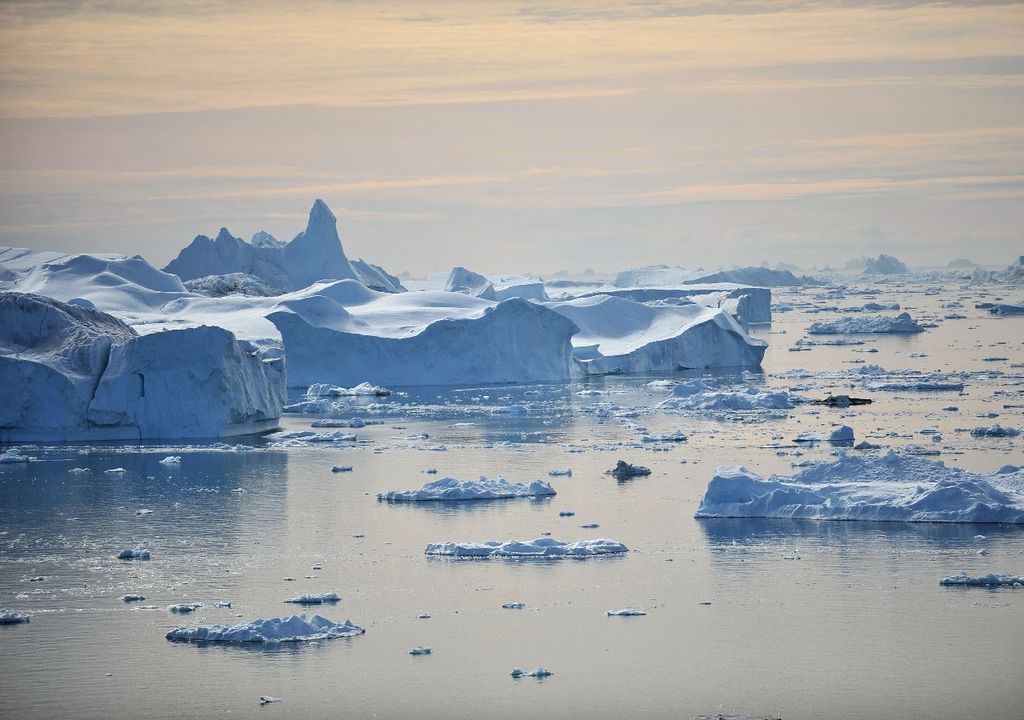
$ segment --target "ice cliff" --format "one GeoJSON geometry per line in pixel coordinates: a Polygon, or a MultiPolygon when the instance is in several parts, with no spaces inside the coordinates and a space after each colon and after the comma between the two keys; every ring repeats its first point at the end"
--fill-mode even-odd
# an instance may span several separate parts
{"type": "Polygon", "coordinates": [[[283,362],[264,359],[248,345],[221,328],[201,327],[164,331],[141,336],[120,320],[97,310],[30,294],[2,293],[0,299],[0,438],[6,441],[178,438],[232,436],[276,428],[285,393],[283,362]]]}

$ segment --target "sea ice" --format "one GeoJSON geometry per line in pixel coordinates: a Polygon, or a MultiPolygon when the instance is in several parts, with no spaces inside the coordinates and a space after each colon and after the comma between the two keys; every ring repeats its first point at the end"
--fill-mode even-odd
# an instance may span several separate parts
{"type": "Polygon", "coordinates": [[[531,541],[508,541],[503,543],[496,541],[489,541],[481,543],[459,543],[451,541],[427,544],[425,554],[429,555],[463,557],[555,558],[568,557],[585,557],[628,552],[628,548],[621,543],[607,539],[584,540],[572,543],[542,537],[531,541]]]}
{"type": "Polygon", "coordinates": [[[991,574],[980,576],[970,576],[963,572],[956,575],[943,578],[939,584],[945,586],[985,587],[1000,586],[1024,586],[1024,575],[996,574],[991,574]]]}
{"type": "Polygon", "coordinates": [[[166,635],[167,640],[201,642],[250,643],[265,643],[294,642],[349,637],[365,633],[365,629],[347,620],[338,624],[318,614],[307,618],[304,614],[266,619],[259,619],[231,626],[227,625],[202,626],[191,628],[181,626],[170,631],[166,635]]]}
{"type": "Polygon", "coordinates": [[[882,457],[841,455],[836,461],[810,467],[791,477],[775,475],[765,478],[741,467],[720,467],[710,482],[695,514],[696,518],[743,517],[798,518],[802,519],[931,522],[983,522],[1024,523],[1024,494],[1021,490],[1024,479],[1018,475],[978,474],[946,466],[940,462],[890,452],[882,457]]]}
{"type": "Polygon", "coordinates": [[[500,477],[490,480],[483,476],[478,480],[458,480],[451,478],[444,478],[426,483],[420,490],[400,491],[391,491],[378,494],[378,500],[397,502],[410,501],[448,501],[481,500],[526,497],[552,496],[557,494],[550,484],[539,479],[529,484],[509,482],[500,477]]]}

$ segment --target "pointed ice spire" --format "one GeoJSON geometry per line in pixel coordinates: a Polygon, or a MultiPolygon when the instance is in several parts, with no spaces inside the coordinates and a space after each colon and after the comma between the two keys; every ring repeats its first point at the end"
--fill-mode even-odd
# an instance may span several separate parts
{"type": "Polygon", "coordinates": [[[292,278],[294,287],[299,288],[307,286],[318,280],[329,279],[356,279],[356,275],[343,251],[337,229],[337,219],[322,199],[316,199],[311,209],[306,229],[285,247],[287,273],[292,278]]]}

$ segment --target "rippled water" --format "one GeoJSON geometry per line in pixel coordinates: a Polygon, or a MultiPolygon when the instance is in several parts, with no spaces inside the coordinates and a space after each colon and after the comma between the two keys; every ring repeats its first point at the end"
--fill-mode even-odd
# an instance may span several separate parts
{"type": "MultiPolygon", "coordinates": [[[[799,367],[815,371],[853,368],[856,358],[886,366],[969,372],[964,393],[867,393],[876,403],[843,411],[804,405],[788,412],[667,415],[652,408],[668,391],[645,385],[654,378],[605,378],[578,385],[409,390],[379,406],[354,398],[341,414],[381,419],[345,446],[274,449],[263,439],[246,439],[258,449],[239,453],[208,446],[43,446],[27,449],[39,462],[0,468],[0,605],[34,614],[30,625],[0,628],[0,716],[23,718],[310,716],[425,718],[622,717],[683,718],[716,712],[774,714],[789,718],[944,718],[1019,717],[1024,694],[1024,589],[940,589],[938,579],[958,571],[1024,573],[1024,530],[1010,526],[705,520],[691,518],[717,464],[744,464],[761,472],[792,472],[791,462],[829,457],[831,447],[791,448],[786,441],[802,430],[823,431],[840,420],[885,447],[934,443],[945,462],[980,471],[1023,462],[1020,439],[977,439],[963,430],[996,422],[1021,428],[1024,399],[1024,318],[997,320],[972,308],[975,291],[964,291],[966,320],[950,320],[915,338],[871,338],[879,353],[857,354],[852,347],[815,347],[811,352],[787,352],[810,320],[833,317],[795,310],[777,317],[763,375],[719,376],[711,381],[793,387],[810,398],[844,390],[843,382],[817,377],[782,380],[773,374],[799,367]],[[337,591],[343,600],[318,612],[366,626],[361,637],[270,649],[187,645],[165,641],[165,631],[179,624],[230,623],[296,611],[281,600],[301,593],[337,591]],[[560,539],[611,537],[635,550],[623,557],[555,561],[445,560],[422,555],[429,541],[534,538],[544,531],[560,539]],[[498,476],[517,481],[550,479],[559,494],[550,499],[466,504],[388,505],[374,499],[382,490],[414,488],[435,477],[498,476]],[[603,473],[620,458],[651,467],[652,475],[621,483],[603,473]],[[688,442],[663,446],[640,443],[641,427],[652,433],[685,431],[688,442]],[[144,540],[154,551],[151,562],[117,561],[116,551],[144,540]],[[513,667],[549,667],[555,675],[543,680],[508,676],[513,667]],[[174,616],[165,606],[185,601],[204,604],[191,616],[174,616]],[[644,617],[607,617],[607,609],[645,608],[644,617]],[[261,709],[257,699],[266,693],[285,700],[261,709]],[[158,463],[169,454],[182,455],[180,468],[158,463]],[[128,606],[117,598],[129,592],[147,596],[128,606]],[[408,656],[417,644],[434,648],[430,656],[408,656]],[[548,478],[548,470],[567,468],[573,476],[548,478]],[[352,473],[330,473],[333,464],[353,465],[352,473]],[[526,603],[521,611],[500,608],[513,600],[526,603]]],[[[938,303],[959,296],[954,287],[932,296],[921,289],[877,294],[942,318],[938,303]]],[[[287,429],[307,429],[313,417],[290,416],[287,429]]],[[[797,304],[821,290],[779,298],[797,304]]]]}

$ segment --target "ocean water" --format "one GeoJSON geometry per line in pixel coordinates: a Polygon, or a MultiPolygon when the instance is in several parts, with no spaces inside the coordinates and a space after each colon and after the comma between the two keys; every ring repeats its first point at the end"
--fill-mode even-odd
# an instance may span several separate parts
{"type": "MultiPolygon", "coordinates": [[[[995,319],[972,304],[990,298],[973,288],[925,282],[909,288],[865,283],[840,295],[828,288],[776,293],[776,304],[793,307],[760,334],[771,343],[762,372],[701,376],[725,387],[761,385],[813,398],[839,391],[872,398],[873,404],[842,410],[806,405],[783,411],[668,414],[655,407],[669,392],[656,381],[694,376],[609,377],[568,385],[401,389],[388,400],[347,398],[337,416],[379,420],[355,432],[357,442],[281,449],[265,438],[240,439],[255,449],[239,452],[211,444],[22,446],[37,462],[0,466],[0,606],[34,614],[29,625],[0,627],[0,716],[15,718],[205,717],[570,718],[683,718],[720,712],[801,718],[1020,718],[1024,691],[1024,588],[960,589],[939,587],[940,578],[960,571],[1024,573],[1024,528],[1015,526],[693,519],[693,514],[716,465],[742,464],[763,473],[792,473],[792,463],[831,458],[832,446],[795,447],[789,440],[802,430],[825,433],[841,422],[886,449],[932,448],[945,463],[983,472],[1024,461],[1021,438],[973,438],[967,430],[992,423],[1024,428],[1024,318],[995,319]],[[342,602],[306,610],[363,625],[367,634],[348,639],[257,648],[171,643],[163,635],[177,625],[229,623],[302,611],[281,601],[300,593],[337,591],[342,602]],[[860,305],[869,299],[895,302],[938,325],[913,337],[864,337],[866,344],[789,352],[810,321],[838,317],[822,307],[860,305]],[[531,539],[547,532],[561,540],[610,537],[632,548],[624,556],[540,561],[428,559],[422,551],[429,542],[531,539]],[[540,500],[392,505],[376,501],[378,491],[415,488],[438,477],[473,478],[482,475],[518,481],[550,480],[559,494],[540,500]],[[955,376],[965,384],[964,392],[873,391],[848,373],[867,363],[955,376]],[[652,475],[621,482],[605,473],[619,459],[648,466],[652,475]],[[143,542],[153,550],[151,562],[118,561],[117,550],[143,542]],[[689,437],[683,443],[642,443],[641,436],[679,430],[689,437]],[[547,679],[511,678],[513,666],[552,670],[547,679]],[[191,616],[173,615],[165,607],[182,601],[203,603],[191,616]],[[646,617],[608,617],[607,610],[644,608],[646,617]],[[418,644],[434,648],[428,657],[407,654],[418,644]],[[180,467],[158,463],[167,455],[181,455],[180,467]],[[124,604],[125,593],[141,593],[146,601],[124,604]],[[352,465],[351,473],[331,473],[331,465],[352,465]],[[284,699],[260,708],[261,694],[284,699]],[[548,471],[569,469],[572,477],[548,477],[548,471]],[[521,611],[500,607],[520,600],[521,611]]],[[[287,416],[287,430],[306,430],[317,416],[287,416]]]]}

